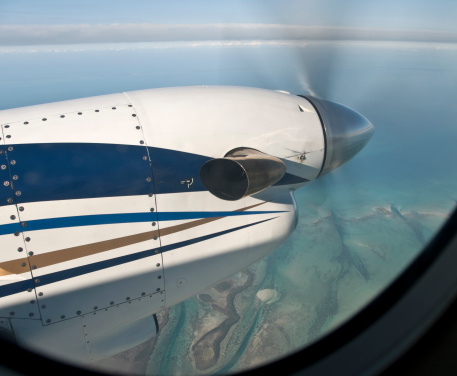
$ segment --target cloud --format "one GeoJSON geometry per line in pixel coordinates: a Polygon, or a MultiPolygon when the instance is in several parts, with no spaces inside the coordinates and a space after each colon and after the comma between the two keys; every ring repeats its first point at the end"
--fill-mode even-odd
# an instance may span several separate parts
{"type": "Polygon", "coordinates": [[[457,43],[457,33],[421,30],[393,30],[339,27],[326,27],[272,24],[180,24],[176,25],[164,24],[142,24],[95,24],[59,25],[0,25],[0,45],[5,46],[38,45],[58,45],[100,43],[164,42],[215,41],[263,41],[286,40],[303,41],[322,40],[389,41],[457,43]]]}

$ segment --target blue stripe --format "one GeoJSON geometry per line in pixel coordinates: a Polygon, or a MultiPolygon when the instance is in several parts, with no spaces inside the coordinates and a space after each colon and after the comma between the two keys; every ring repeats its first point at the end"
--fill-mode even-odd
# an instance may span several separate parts
{"type": "MultiPolygon", "coordinates": [[[[135,213],[128,213],[106,214],[66,217],[52,218],[28,221],[25,230],[30,231],[43,230],[61,228],[98,225],[109,224],[149,222],[157,221],[157,217],[161,221],[182,220],[223,217],[245,215],[266,214],[283,213],[284,211],[249,211],[244,212],[228,211],[221,211],[219,212],[171,212],[157,213],[153,212],[135,213]]],[[[16,231],[21,231],[21,226],[17,223],[0,225],[0,235],[10,234],[16,231]]]]}
{"type": "MultiPolygon", "coordinates": [[[[162,148],[128,145],[85,143],[44,143],[42,144],[13,144],[13,151],[8,151],[8,158],[15,161],[15,165],[9,165],[9,169],[0,170],[0,180],[7,181],[11,179],[9,174],[18,176],[18,180],[14,182],[14,191],[21,191],[20,195],[14,195],[11,186],[6,187],[0,186],[0,205],[7,203],[6,198],[13,198],[16,203],[106,197],[174,193],[184,193],[200,191],[207,191],[200,179],[200,167],[211,158],[206,156],[162,148]],[[180,182],[192,178],[194,182],[189,186],[180,182]]],[[[276,185],[282,185],[302,183],[305,179],[287,173],[276,185]]],[[[1,153],[0,160],[1,164],[8,164],[5,158],[5,153],[1,153]]]]}
{"type": "Polygon", "coordinates": [[[15,223],[0,225],[0,235],[11,234],[17,231],[21,232],[20,231],[22,230],[20,224],[16,222],[17,223],[15,223]]]}
{"type": "Polygon", "coordinates": [[[33,289],[34,287],[33,283],[31,279],[27,280],[18,282],[14,282],[6,285],[0,286],[0,297],[3,297],[26,291],[29,289],[33,289]]]}
{"type": "Polygon", "coordinates": [[[245,215],[265,214],[269,214],[282,213],[286,211],[245,211],[241,212],[231,211],[221,211],[219,212],[159,212],[158,217],[159,221],[182,220],[191,219],[208,218],[225,217],[245,215]]]}
{"type": "MultiPolygon", "coordinates": [[[[37,286],[41,286],[57,282],[89,273],[120,265],[152,256],[156,254],[155,252],[156,248],[116,258],[95,263],[74,268],[37,277],[40,282],[35,284],[37,286]]],[[[236,231],[278,218],[276,217],[261,221],[219,232],[184,241],[168,245],[160,248],[162,253],[198,243],[236,231]]]]}

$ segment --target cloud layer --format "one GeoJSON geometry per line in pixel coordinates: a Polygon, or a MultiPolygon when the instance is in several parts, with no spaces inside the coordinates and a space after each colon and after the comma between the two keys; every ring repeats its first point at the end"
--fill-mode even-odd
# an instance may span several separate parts
{"type": "Polygon", "coordinates": [[[146,24],[108,24],[46,25],[6,25],[0,26],[0,45],[7,46],[34,45],[53,45],[72,44],[105,43],[158,42],[183,41],[214,41],[235,40],[239,41],[256,40],[264,41],[273,40],[340,40],[430,42],[453,43],[457,42],[457,33],[421,30],[392,30],[332,27],[303,26],[271,24],[181,24],[177,25],[163,24],[146,24]]]}

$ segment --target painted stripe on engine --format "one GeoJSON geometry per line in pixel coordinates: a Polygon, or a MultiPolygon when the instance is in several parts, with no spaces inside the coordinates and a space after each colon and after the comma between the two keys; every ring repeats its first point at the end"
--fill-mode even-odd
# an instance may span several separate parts
{"type": "MultiPolygon", "coordinates": [[[[3,163],[9,166],[9,174],[4,169],[4,180],[11,180],[13,175],[18,178],[14,182],[15,196],[11,188],[0,190],[0,206],[8,204],[7,198],[13,197],[18,204],[33,202],[123,196],[180,193],[207,191],[200,179],[200,168],[211,157],[174,150],[152,147],[129,145],[86,143],[44,143],[42,144],[11,144],[12,151],[2,153],[9,158],[3,163]],[[191,185],[180,183],[190,178],[194,179],[191,185]]],[[[309,180],[287,173],[275,186],[304,183],[309,180]]]]}
{"type": "MultiPolygon", "coordinates": [[[[35,279],[35,286],[41,286],[46,285],[93,272],[99,271],[105,269],[156,255],[156,248],[143,251],[132,254],[98,262],[61,271],[40,276],[35,279]]],[[[194,244],[227,234],[272,220],[279,217],[274,217],[268,219],[218,232],[161,247],[161,252],[165,252],[188,246],[194,244]]],[[[29,288],[33,288],[32,280],[16,282],[4,286],[0,286],[0,297],[6,296],[25,291],[29,288]]]]}
{"type": "MultiPolygon", "coordinates": [[[[24,258],[7,261],[0,263],[0,276],[23,273],[23,268],[22,263],[30,263],[38,268],[42,268],[64,262],[69,261],[88,256],[135,244],[154,239],[154,237],[162,237],[209,223],[225,217],[213,217],[211,218],[205,218],[177,225],[167,227],[160,229],[107,240],[58,250],[40,254],[35,254],[28,258],[24,258]]],[[[234,212],[242,212],[257,207],[266,203],[266,201],[243,208],[238,209],[234,212]]]]}
{"type": "MultiPolygon", "coordinates": [[[[224,211],[218,212],[162,212],[126,213],[106,214],[66,217],[51,218],[27,221],[25,231],[32,231],[83,226],[102,225],[108,224],[129,223],[160,221],[185,220],[201,218],[227,217],[232,216],[246,215],[267,214],[281,213],[285,211],[256,211],[246,212],[224,211]]],[[[11,234],[22,229],[18,223],[10,224],[0,225],[0,235],[11,234]]]]}

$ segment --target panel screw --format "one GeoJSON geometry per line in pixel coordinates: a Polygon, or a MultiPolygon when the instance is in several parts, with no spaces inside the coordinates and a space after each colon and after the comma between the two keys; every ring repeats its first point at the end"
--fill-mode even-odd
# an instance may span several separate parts
{"type": "Polygon", "coordinates": [[[16,163],[16,161],[15,160],[11,160],[10,164],[13,165],[17,164],[16,163]]]}
{"type": "Polygon", "coordinates": [[[112,107],[113,110],[117,109],[115,108],[117,107],[112,107]]]}
{"type": "Polygon", "coordinates": [[[135,126],[137,127],[135,128],[139,130],[140,128],[140,126],[135,126]]]}
{"type": "Polygon", "coordinates": [[[42,296],[43,296],[43,292],[41,292],[37,295],[42,296]]]}
{"type": "Polygon", "coordinates": [[[156,239],[159,237],[155,236],[153,238],[154,240],[158,240],[156,239]]]}
{"type": "Polygon", "coordinates": [[[42,118],[42,121],[46,121],[48,119],[46,118],[42,118]]]}
{"type": "Polygon", "coordinates": [[[158,254],[159,252],[159,250],[157,248],[155,251],[155,254],[158,254]]]}
{"type": "Polygon", "coordinates": [[[155,209],[154,208],[150,208],[150,211],[153,212],[154,212],[155,209]]]}
{"type": "Polygon", "coordinates": [[[3,170],[7,169],[6,168],[6,165],[1,165],[0,169],[1,168],[3,170]]]}
{"type": "Polygon", "coordinates": [[[132,114],[132,117],[136,117],[137,115],[136,114],[132,114]]]}
{"type": "Polygon", "coordinates": [[[82,112],[78,112],[78,115],[82,115],[82,112]]]}
{"type": "Polygon", "coordinates": [[[13,199],[11,198],[7,198],[7,202],[10,203],[14,202],[13,201],[13,199]]]}
{"type": "Polygon", "coordinates": [[[16,196],[20,196],[21,195],[21,191],[16,191],[15,194],[16,196]]]}
{"type": "Polygon", "coordinates": [[[33,289],[29,288],[28,287],[27,292],[32,292],[32,290],[33,289]]]}
{"type": "Polygon", "coordinates": [[[29,242],[30,241],[30,237],[26,237],[25,240],[25,241],[29,242]]]}
{"type": "Polygon", "coordinates": [[[29,317],[33,317],[34,315],[34,313],[29,313],[29,317]]]}
{"type": "Polygon", "coordinates": [[[141,295],[144,296],[145,296],[145,292],[142,292],[141,295]]]}
{"type": "Polygon", "coordinates": [[[76,315],[80,315],[81,313],[82,312],[78,310],[76,313],[78,314],[76,315]]]}
{"type": "Polygon", "coordinates": [[[4,186],[9,186],[10,182],[8,181],[4,181],[4,186]]]}
{"type": "Polygon", "coordinates": [[[10,218],[11,219],[13,220],[17,218],[16,217],[15,215],[11,215],[10,218]]]}
{"type": "Polygon", "coordinates": [[[51,319],[47,319],[46,322],[49,323],[51,322],[51,319]]]}
{"type": "Polygon", "coordinates": [[[13,175],[12,179],[13,177],[13,180],[18,180],[18,175],[13,175]]]}
{"type": "Polygon", "coordinates": [[[157,288],[156,291],[160,291],[160,288],[157,288]]]}
{"type": "Polygon", "coordinates": [[[64,118],[66,116],[64,115],[60,115],[60,118],[64,118]]]}
{"type": "Polygon", "coordinates": [[[60,319],[61,317],[61,319],[65,319],[66,316],[65,315],[61,315],[60,319]]]}
{"type": "Polygon", "coordinates": [[[17,250],[19,251],[17,252],[22,252],[23,250],[22,246],[21,248],[20,246],[17,250]]]}
{"type": "Polygon", "coordinates": [[[111,300],[110,305],[114,305],[114,301],[112,301],[111,300]]]}
{"type": "Polygon", "coordinates": [[[147,182],[151,182],[152,179],[149,177],[147,178],[146,179],[147,182]]]}
{"type": "Polygon", "coordinates": [[[19,236],[19,232],[17,231],[15,232],[14,233],[15,236],[19,236]]]}
{"type": "Polygon", "coordinates": [[[148,196],[151,197],[153,196],[153,193],[149,193],[148,196]]]}
{"type": "Polygon", "coordinates": [[[156,266],[159,267],[160,265],[160,263],[157,263],[156,266]]]}
{"type": "Polygon", "coordinates": [[[158,278],[159,279],[161,279],[163,277],[159,275],[158,278]]]}
{"type": "Polygon", "coordinates": [[[127,297],[126,300],[130,300],[130,297],[127,297]]]}
{"type": "Polygon", "coordinates": [[[15,312],[13,311],[9,313],[11,314],[9,315],[14,316],[15,314],[15,312]]]}
{"type": "Polygon", "coordinates": [[[38,266],[34,265],[33,264],[32,269],[36,270],[34,269],[37,269],[37,267],[38,266]]]}
{"type": "Polygon", "coordinates": [[[8,151],[13,151],[13,147],[11,145],[9,148],[8,146],[8,151]]]}
{"type": "Polygon", "coordinates": [[[139,143],[141,144],[144,144],[144,141],[142,140],[141,139],[139,143]]]}
{"type": "Polygon", "coordinates": [[[31,300],[30,303],[33,304],[35,303],[35,300],[31,300]]]}
{"type": "Polygon", "coordinates": [[[26,263],[24,262],[20,264],[22,265],[20,266],[25,267],[26,265],[26,263]]]}
{"type": "Polygon", "coordinates": [[[5,128],[9,128],[11,126],[9,125],[5,125],[5,128]]]}
{"type": "Polygon", "coordinates": [[[11,135],[6,135],[6,138],[11,138],[11,135]]]}
{"type": "Polygon", "coordinates": [[[26,227],[27,226],[27,222],[22,222],[21,225],[22,223],[22,227],[26,227]]]}
{"type": "Polygon", "coordinates": [[[130,105],[129,103],[128,107],[132,107],[131,103],[130,105]]]}
{"type": "Polygon", "coordinates": [[[28,253],[29,256],[33,256],[34,253],[31,251],[28,253]]]}
{"type": "Polygon", "coordinates": [[[36,280],[33,282],[38,283],[41,281],[39,279],[34,279],[36,280]]]}
{"type": "Polygon", "coordinates": [[[19,211],[24,211],[24,207],[20,206],[19,209],[19,211]]]}
{"type": "MultiPolygon", "coordinates": [[[[147,160],[147,156],[143,156],[143,160],[146,161],[147,160]]],[[[5,165],[5,167],[6,167],[6,166],[5,165]]]]}
{"type": "Polygon", "coordinates": [[[98,309],[98,306],[94,306],[93,309],[96,310],[98,309]]]}
{"type": "Polygon", "coordinates": [[[152,226],[156,226],[156,222],[152,222],[152,226]]]}
{"type": "Polygon", "coordinates": [[[27,121],[25,121],[24,124],[25,125],[29,124],[29,122],[27,121]]]}
{"type": "Polygon", "coordinates": [[[98,108],[97,110],[96,108],[95,112],[99,112],[98,108]]]}

